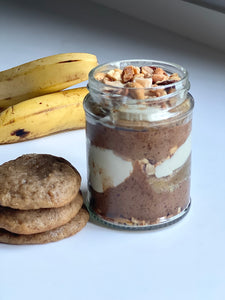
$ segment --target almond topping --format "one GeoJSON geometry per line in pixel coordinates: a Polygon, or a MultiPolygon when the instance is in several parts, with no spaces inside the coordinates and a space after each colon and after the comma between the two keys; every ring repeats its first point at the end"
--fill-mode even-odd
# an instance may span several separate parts
{"type": "Polygon", "coordinates": [[[134,76],[135,72],[134,74],[134,70],[133,66],[128,66],[124,68],[122,74],[122,79],[123,83],[125,83],[132,80],[134,76]]]}
{"type": "Polygon", "coordinates": [[[145,95],[143,86],[140,84],[136,82],[129,82],[125,85],[127,86],[125,87],[134,88],[129,90],[129,93],[132,98],[139,99],[145,99],[145,95]]]}

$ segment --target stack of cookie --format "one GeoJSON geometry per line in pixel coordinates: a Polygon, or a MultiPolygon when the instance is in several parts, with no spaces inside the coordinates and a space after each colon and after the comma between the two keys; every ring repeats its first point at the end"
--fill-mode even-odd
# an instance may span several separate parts
{"type": "Polygon", "coordinates": [[[80,191],[81,177],[77,170],[65,159],[45,154],[28,154],[0,165],[0,242],[11,244],[40,244],[57,241],[75,234],[85,226],[89,218],[89,214],[83,206],[83,199],[80,191]]]}

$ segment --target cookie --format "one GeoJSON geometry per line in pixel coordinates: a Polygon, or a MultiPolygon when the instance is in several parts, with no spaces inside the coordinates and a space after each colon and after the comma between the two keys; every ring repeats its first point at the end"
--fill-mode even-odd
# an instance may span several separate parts
{"type": "Polygon", "coordinates": [[[58,208],[48,208],[33,210],[17,210],[0,206],[0,227],[8,231],[19,234],[33,234],[50,230],[57,227],[63,225],[71,220],[78,212],[82,206],[83,200],[81,193],[78,193],[74,200],[73,200],[68,204],[62,207],[58,208]]]}
{"type": "Polygon", "coordinates": [[[45,208],[54,208],[63,206],[71,202],[79,191],[81,181],[81,177],[77,170],[67,161],[65,159],[51,155],[45,154],[27,154],[17,158],[17,159],[6,162],[0,166],[0,205],[16,209],[27,210],[45,208]]]}
{"type": "Polygon", "coordinates": [[[53,242],[69,237],[75,234],[81,230],[87,223],[89,218],[89,215],[86,209],[82,208],[81,208],[77,215],[70,221],[64,225],[46,232],[29,235],[20,235],[12,233],[3,229],[0,229],[0,241],[1,243],[22,245],[23,244],[41,244],[53,242]]]}

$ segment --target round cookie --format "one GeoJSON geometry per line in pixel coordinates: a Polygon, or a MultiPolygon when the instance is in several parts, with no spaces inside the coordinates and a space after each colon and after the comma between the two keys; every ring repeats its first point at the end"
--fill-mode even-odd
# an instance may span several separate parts
{"type": "Polygon", "coordinates": [[[68,204],[62,207],[56,208],[48,208],[33,210],[17,210],[0,206],[0,227],[8,231],[19,234],[33,234],[50,230],[59,226],[63,225],[71,220],[78,212],[82,206],[83,202],[82,194],[78,193],[74,200],[73,200],[68,204]]]}
{"type": "Polygon", "coordinates": [[[9,232],[3,229],[0,229],[0,243],[13,244],[21,245],[24,244],[42,244],[46,243],[53,242],[69,237],[75,234],[81,230],[86,224],[87,223],[89,218],[89,214],[86,209],[82,208],[81,208],[78,214],[70,221],[64,225],[61,226],[52,230],[41,233],[34,234],[30,235],[20,235],[12,233],[9,232]]]}
{"type": "Polygon", "coordinates": [[[27,154],[17,158],[17,159],[6,162],[0,166],[0,205],[16,209],[26,210],[44,208],[60,207],[69,203],[74,199],[79,190],[81,182],[81,177],[77,170],[67,161],[65,159],[51,155],[45,154],[27,154]]]}

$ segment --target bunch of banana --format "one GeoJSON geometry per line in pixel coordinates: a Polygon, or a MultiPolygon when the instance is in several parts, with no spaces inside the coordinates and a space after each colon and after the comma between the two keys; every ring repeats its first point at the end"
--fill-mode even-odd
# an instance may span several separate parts
{"type": "Polygon", "coordinates": [[[70,89],[30,99],[9,107],[0,114],[0,142],[1,144],[18,142],[44,136],[65,130],[84,128],[85,126],[85,116],[83,108],[83,100],[88,91],[85,87],[81,88],[70,89]]]}
{"type": "Polygon", "coordinates": [[[83,99],[88,92],[86,88],[78,88],[62,91],[64,89],[72,86],[88,79],[88,74],[91,69],[97,65],[97,59],[95,55],[84,53],[69,53],[65,54],[60,54],[43,58],[0,72],[0,144],[11,143],[32,139],[65,130],[83,128],[85,127],[85,117],[83,107],[83,99]]]}

